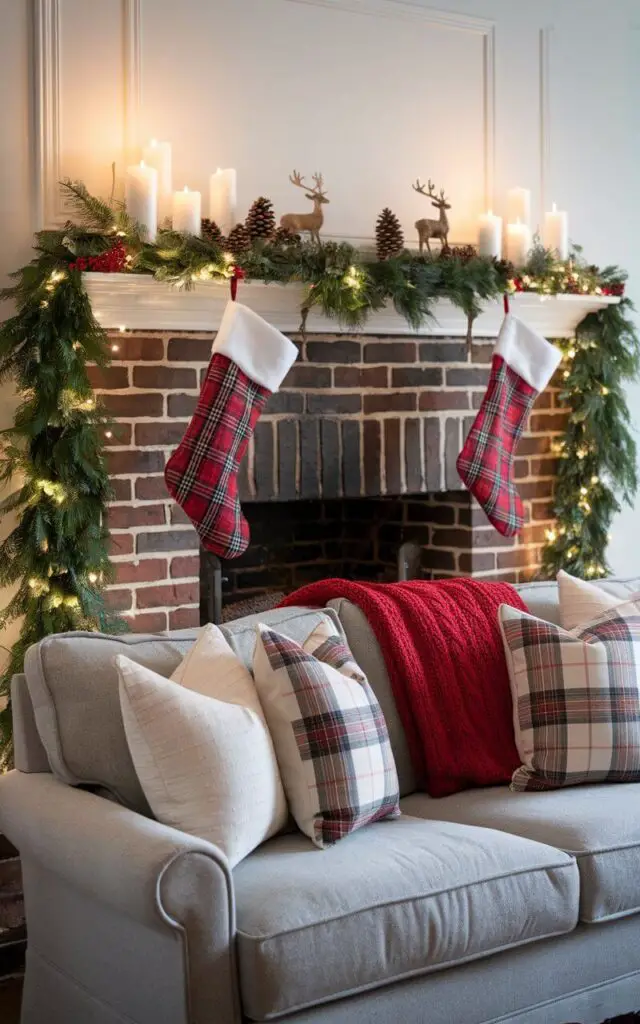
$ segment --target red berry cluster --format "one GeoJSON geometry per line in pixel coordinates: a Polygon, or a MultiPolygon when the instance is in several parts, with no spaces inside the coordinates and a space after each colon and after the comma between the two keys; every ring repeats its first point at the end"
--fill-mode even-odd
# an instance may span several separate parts
{"type": "Polygon", "coordinates": [[[615,283],[609,286],[604,286],[602,289],[602,293],[603,295],[620,297],[624,296],[625,290],[625,284],[621,282],[615,283]]]}
{"type": "Polygon", "coordinates": [[[121,272],[125,269],[127,252],[123,243],[120,239],[111,249],[97,256],[80,257],[68,266],[70,270],[101,272],[106,273],[117,273],[121,272]]]}

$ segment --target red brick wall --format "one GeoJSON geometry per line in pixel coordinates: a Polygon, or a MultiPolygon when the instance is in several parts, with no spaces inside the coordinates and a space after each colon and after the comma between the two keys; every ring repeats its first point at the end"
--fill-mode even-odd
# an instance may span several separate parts
{"type": "MultiPolygon", "coordinates": [[[[240,479],[242,501],[313,500],[405,493],[422,495],[463,490],[454,463],[487,384],[492,343],[475,342],[470,356],[463,340],[356,337],[314,335],[299,344],[301,355],[281,389],[270,401],[259,425],[240,479]]],[[[199,563],[197,535],[182,512],[168,497],[162,474],[166,458],[181,438],[193,410],[211,349],[213,335],[153,333],[113,334],[113,365],[106,371],[93,370],[93,381],[117,423],[108,441],[115,498],[109,512],[112,552],[118,579],[110,591],[110,600],[137,631],[191,626],[199,622],[199,563]]],[[[425,516],[421,544],[439,550],[440,571],[515,580],[535,575],[548,522],[556,464],[551,454],[552,437],[562,430],[566,415],[559,408],[553,387],[540,396],[516,463],[516,476],[530,521],[515,542],[499,537],[465,495],[447,501],[452,511],[425,516]]],[[[408,540],[418,524],[406,519],[398,523],[408,540]]],[[[407,502],[403,517],[415,514],[416,502],[407,502]]],[[[426,504],[434,507],[443,502],[430,499],[426,504]]],[[[224,568],[236,573],[236,562],[224,568]]]]}

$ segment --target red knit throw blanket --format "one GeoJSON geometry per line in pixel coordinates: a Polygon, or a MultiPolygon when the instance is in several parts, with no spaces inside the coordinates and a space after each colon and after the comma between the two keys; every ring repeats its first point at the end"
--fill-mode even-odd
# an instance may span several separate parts
{"type": "Polygon", "coordinates": [[[337,578],[302,587],[282,601],[283,606],[324,606],[330,599],[344,597],[358,606],[367,617],[381,648],[419,783],[431,796],[441,797],[472,787],[506,783],[521,762],[515,747],[512,704],[506,662],[497,618],[498,606],[504,603],[522,610],[528,610],[515,589],[507,584],[461,579],[383,584],[355,583],[337,578]]]}

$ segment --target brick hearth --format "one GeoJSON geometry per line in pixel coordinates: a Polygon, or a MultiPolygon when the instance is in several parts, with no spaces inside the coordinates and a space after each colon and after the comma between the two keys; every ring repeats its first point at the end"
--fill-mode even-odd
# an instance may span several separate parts
{"type": "MultiPolygon", "coordinates": [[[[540,396],[519,450],[515,471],[530,521],[516,542],[500,538],[465,492],[455,470],[455,460],[486,386],[493,343],[477,339],[470,354],[461,339],[424,339],[313,335],[298,343],[301,356],[260,421],[240,477],[241,495],[257,535],[245,557],[224,566],[229,596],[290,587],[335,570],[337,545],[354,574],[377,561],[384,576],[394,563],[393,548],[404,539],[416,540],[428,554],[425,565],[430,574],[470,574],[514,581],[535,575],[549,517],[556,463],[551,453],[551,439],[563,429],[565,418],[553,387],[540,396]],[[382,554],[377,550],[370,561],[344,554],[345,527],[366,540],[367,520],[384,526],[382,554]],[[297,502],[266,520],[290,523],[286,539],[265,556],[265,535],[259,521],[267,502],[297,502]],[[354,499],[351,511],[337,507],[354,499]],[[384,501],[406,495],[406,501],[384,501]],[[326,536],[335,525],[336,537],[326,536]]],[[[110,601],[137,631],[191,626],[200,622],[199,552],[196,533],[167,493],[162,474],[166,458],[181,438],[193,410],[211,350],[213,334],[112,333],[113,365],[105,371],[92,370],[93,382],[117,424],[109,441],[114,500],[108,514],[117,581],[110,589],[110,601]]]]}

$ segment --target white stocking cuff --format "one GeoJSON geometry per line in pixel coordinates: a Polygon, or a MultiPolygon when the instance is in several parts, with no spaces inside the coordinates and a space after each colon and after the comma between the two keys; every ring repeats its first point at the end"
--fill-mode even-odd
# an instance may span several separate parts
{"type": "Polygon", "coordinates": [[[288,338],[252,310],[242,304],[230,301],[227,305],[211,352],[224,355],[239,366],[250,379],[272,392],[276,392],[298,355],[298,349],[288,338]]]}
{"type": "Polygon", "coordinates": [[[514,371],[538,392],[543,391],[554,373],[562,358],[561,352],[551,343],[528,327],[514,315],[508,314],[505,318],[499,335],[494,354],[501,356],[510,367],[514,371]]]}

